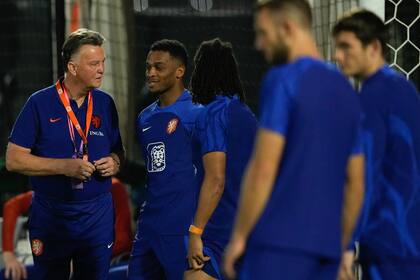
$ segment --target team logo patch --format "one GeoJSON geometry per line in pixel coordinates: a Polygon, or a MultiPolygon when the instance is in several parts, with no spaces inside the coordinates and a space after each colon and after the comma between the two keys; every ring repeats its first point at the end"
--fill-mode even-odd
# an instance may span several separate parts
{"type": "Polygon", "coordinates": [[[151,143],[147,146],[148,158],[148,171],[151,172],[160,172],[164,170],[166,166],[165,146],[163,142],[157,142],[155,143],[151,143]]]}
{"type": "Polygon", "coordinates": [[[176,129],[179,121],[177,120],[179,119],[175,118],[171,120],[168,123],[167,128],[167,132],[168,134],[172,134],[176,129]]]}
{"type": "Polygon", "coordinates": [[[91,122],[93,126],[97,129],[99,129],[101,125],[101,119],[98,115],[94,115],[92,116],[92,120],[91,122]]]}
{"type": "Polygon", "coordinates": [[[33,239],[31,243],[31,245],[32,251],[35,256],[40,256],[43,252],[43,246],[44,246],[41,240],[37,239],[33,239]]]}

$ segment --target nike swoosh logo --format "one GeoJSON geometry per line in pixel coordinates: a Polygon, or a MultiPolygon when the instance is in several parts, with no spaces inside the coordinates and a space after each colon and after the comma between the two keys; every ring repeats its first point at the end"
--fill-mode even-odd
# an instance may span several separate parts
{"type": "Polygon", "coordinates": [[[57,122],[61,120],[61,118],[51,118],[48,120],[52,123],[53,123],[57,122]]]}
{"type": "Polygon", "coordinates": [[[150,129],[151,127],[152,126],[145,128],[142,129],[142,132],[144,132],[150,129]]]}
{"type": "Polygon", "coordinates": [[[108,249],[112,247],[113,243],[113,241],[111,244],[107,245],[107,247],[108,249]]]}

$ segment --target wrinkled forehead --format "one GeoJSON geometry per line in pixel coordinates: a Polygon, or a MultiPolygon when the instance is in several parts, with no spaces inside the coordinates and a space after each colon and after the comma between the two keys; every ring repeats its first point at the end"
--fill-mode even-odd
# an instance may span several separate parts
{"type": "Polygon", "coordinates": [[[75,58],[90,59],[88,60],[94,59],[98,59],[102,60],[105,59],[105,54],[104,50],[102,46],[85,44],[87,45],[85,45],[80,46],[80,47],[72,56],[73,60],[75,58]]]}

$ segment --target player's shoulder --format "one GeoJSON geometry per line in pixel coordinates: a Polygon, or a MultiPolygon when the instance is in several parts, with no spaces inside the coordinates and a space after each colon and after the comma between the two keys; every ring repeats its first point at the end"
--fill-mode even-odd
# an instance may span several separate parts
{"type": "Polygon", "coordinates": [[[51,86],[41,89],[30,95],[29,100],[32,102],[41,102],[45,104],[49,100],[53,98],[55,93],[56,93],[56,90],[54,85],[51,85],[51,86]]]}
{"type": "Polygon", "coordinates": [[[409,81],[400,73],[396,71],[387,65],[385,65],[374,74],[365,81],[362,89],[364,94],[363,98],[379,98],[383,99],[385,96],[388,102],[393,102],[396,100],[400,100],[396,102],[401,102],[402,97],[418,98],[416,89],[414,85],[409,81]]]}
{"type": "Polygon", "coordinates": [[[220,94],[221,95],[217,95],[214,100],[205,106],[207,112],[208,111],[210,113],[214,113],[219,112],[225,110],[234,99],[236,97],[231,97],[220,94]]]}
{"type": "Polygon", "coordinates": [[[204,106],[203,105],[199,103],[193,102],[191,93],[187,90],[185,90],[182,95],[179,99],[177,103],[174,105],[178,105],[180,107],[185,108],[187,112],[197,113],[201,112],[204,108],[204,106]]]}
{"type": "Polygon", "coordinates": [[[296,71],[295,72],[297,77],[301,80],[312,78],[314,83],[320,85],[325,85],[329,82],[342,83],[346,85],[349,85],[347,78],[343,75],[335,65],[329,62],[314,58],[303,58],[295,64],[296,71]]]}
{"type": "Polygon", "coordinates": [[[202,104],[202,108],[197,116],[197,122],[200,126],[201,125],[215,119],[219,119],[221,114],[222,115],[229,104],[231,100],[232,99],[228,97],[223,95],[216,95],[216,97],[210,103],[203,105],[202,104]]]}
{"type": "Polygon", "coordinates": [[[174,105],[173,108],[173,112],[180,118],[183,123],[194,123],[201,113],[205,110],[205,106],[201,105],[203,104],[193,102],[191,93],[187,90],[185,90],[182,95],[174,105]]]}
{"type": "Polygon", "coordinates": [[[274,86],[277,84],[281,84],[284,86],[294,87],[294,85],[299,84],[304,79],[306,84],[308,81],[313,83],[316,85],[326,84],[319,81],[335,81],[335,82],[348,84],[346,79],[339,71],[336,66],[316,58],[310,57],[301,57],[292,62],[272,67],[268,72],[265,79],[265,84],[269,86],[274,86]]]}
{"type": "Polygon", "coordinates": [[[301,88],[305,90],[309,88],[314,91],[328,91],[332,89],[335,91],[339,91],[342,92],[341,96],[346,94],[348,98],[352,99],[357,100],[357,96],[347,77],[344,76],[339,70],[336,65],[332,64],[332,63],[312,58],[306,58],[301,61],[300,66],[298,63],[297,68],[301,68],[297,72],[297,84],[299,85],[298,89],[301,88]]]}
{"type": "Polygon", "coordinates": [[[382,82],[393,89],[395,90],[393,92],[397,94],[396,90],[397,91],[411,91],[416,92],[415,86],[403,75],[395,70],[388,66],[384,66],[379,72],[382,78],[382,82]]]}
{"type": "Polygon", "coordinates": [[[155,101],[139,112],[137,119],[140,123],[141,122],[152,114],[156,109],[158,105],[158,101],[157,100],[155,101]]]}

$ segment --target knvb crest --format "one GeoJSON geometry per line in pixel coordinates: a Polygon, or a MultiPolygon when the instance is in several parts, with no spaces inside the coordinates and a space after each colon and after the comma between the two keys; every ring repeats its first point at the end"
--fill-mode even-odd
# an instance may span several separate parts
{"type": "Polygon", "coordinates": [[[175,118],[173,119],[168,122],[167,129],[167,134],[172,134],[176,130],[178,123],[179,122],[177,118],[175,118]]]}
{"type": "Polygon", "coordinates": [[[101,120],[100,116],[96,115],[94,115],[92,116],[92,120],[91,122],[93,126],[97,129],[99,129],[101,126],[101,120]]]}
{"type": "Polygon", "coordinates": [[[43,252],[43,244],[41,240],[37,239],[33,239],[31,243],[31,247],[32,251],[35,256],[40,256],[43,252]]]}
{"type": "Polygon", "coordinates": [[[148,156],[148,171],[151,172],[160,172],[164,170],[166,166],[165,146],[163,142],[154,142],[156,143],[152,143],[148,144],[147,148],[148,156]]]}

